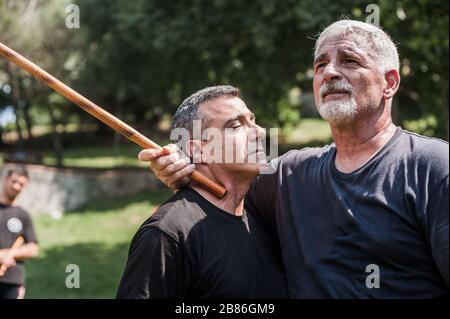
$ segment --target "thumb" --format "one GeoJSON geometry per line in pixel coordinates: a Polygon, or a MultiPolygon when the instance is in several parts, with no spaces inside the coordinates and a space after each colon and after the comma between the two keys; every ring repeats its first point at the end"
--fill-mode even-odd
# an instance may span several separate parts
{"type": "Polygon", "coordinates": [[[143,151],[142,149],[138,155],[138,159],[141,161],[150,161],[155,159],[161,156],[161,154],[162,150],[150,149],[144,149],[143,151]]]}

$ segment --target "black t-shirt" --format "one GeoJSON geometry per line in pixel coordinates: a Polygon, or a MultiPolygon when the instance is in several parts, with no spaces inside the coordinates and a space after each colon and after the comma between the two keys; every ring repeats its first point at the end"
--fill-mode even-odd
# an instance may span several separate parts
{"type": "Polygon", "coordinates": [[[127,264],[117,294],[117,298],[150,298],[155,299],[196,298],[287,298],[287,290],[278,242],[267,235],[265,231],[252,215],[245,213],[241,216],[236,216],[217,208],[192,189],[187,188],[178,192],[160,207],[155,214],[142,225],[132,240],[127,264]]]}
{"type": "Polygon", "coordinates": [[[435,297],[448,294],[449,274],[449,231],[448,227],[449,173],[449,148],[446,142],[408,132],[398,128],[392,139],[371,159],[363,167],[349,174],[340,173],[335,166],[336,148],[334,144],[321,148],[312,148],[291,151],[278,159],[278,170],[275,174],[259,176],[252,185],[246,199],[247,208],[263,222],[272,227],[272,231],[279,234],[290,296],[294,298],[420,298],[435,297]]]}
{"type": "MultiPolygon", "coordinates": [[[[37,242],[31,219],[28,213],[20,207],[13,207],[0,204],[0,249],[11,248],[17,237],[22,236],[24,237],[25,243],[33,242],[37,242]]],[[[25,285],[25,270],[23,261],[16,261],[16,265],[9,268],[6,272],[4,276],[0,277],[0,282],[5,283],[19,285],[25,285]]]]}

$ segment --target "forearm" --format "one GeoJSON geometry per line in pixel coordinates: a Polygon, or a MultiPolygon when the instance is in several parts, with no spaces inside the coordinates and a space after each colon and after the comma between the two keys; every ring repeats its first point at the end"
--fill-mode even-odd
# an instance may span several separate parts
{"type": "MultiPolygon", "coordinates": [[[[23,260],[33,258],[37,256],[39,251],[39,246],[35,243],[27,243],[15,250],[12,256],[15,260],[23,260]]],[[[11,250],[9,249],[0,249],[0,255],[5,255],[9,254],[11,250]]]]}

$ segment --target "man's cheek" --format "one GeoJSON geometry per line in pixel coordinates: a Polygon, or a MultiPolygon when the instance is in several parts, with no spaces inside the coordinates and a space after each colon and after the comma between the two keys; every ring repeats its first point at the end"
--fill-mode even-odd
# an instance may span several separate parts
{"type": "Polygon", "coordinates": [[[246,136],[238,135],[235,140],[235,146],[236,162],[239,163],[243,163],[246,161],[247,151],[247,140],[246,136]]]}
{"type": "Polygon", "coordinates": [[[222,142],[222,151],[223,157],[222,159],[223,163],[231,163],[233,162],[234,154],[234,138],[233,134],[229,133],[225,133],[222,142]]]}

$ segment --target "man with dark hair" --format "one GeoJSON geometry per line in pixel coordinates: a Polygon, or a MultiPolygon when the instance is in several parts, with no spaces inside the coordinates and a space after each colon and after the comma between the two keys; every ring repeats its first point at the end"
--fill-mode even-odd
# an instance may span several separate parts
{"type": "MultiPolygon", "coordinates": [[[[197,159],[197,170],[214,180],[219,180],[228,190],[227,198],[220,200],[193,183],[167,200],[140,228],[131,243],[128,260],[117,294],[118,298],[250,298],[287,298],[287,291],[278,243],[251,214],[244,209],[244,198],[252,180],[258,173],[264,158],[253,161],[249,160],[252,156],[264,154],[258,140],[264,133],[256,124],[254,114],[249,111],[236,88],[229,86],[205,88],[186,99],[175,114],[173,126],[180,134],[187,133],[189,137],[178,141],[191,158],[197,159]],[[232,156],[241,160],[229,162],[222,160],[225,153],[223,139],[233,140],[232,156]],[[209,144],[217,142],[214,152],[217,160],[212,162],[203,155],[209,144]],[[193,124],[196,120],[201,122],[201,131],[196,133],[193,124]],[[254,147],[248,147],[253,141],[254,147]]],[[[185,162],[172,164],[174,170],[185,162]]]]}
{"type": "Polygon", "coordinates": [[[24,260],[38,256],[38,247],[36,237],[30,216],[26,211],[19,207],[14,205],[14,200],[24,188],[28,181],[28,173],[24,166],[17,166],[8,170],[4,182],[3,188],[0,194],[0,264],[6,267],[6,272],[0,276],[0,299],[20,299],[24,297],[25,293],[25,277],[24,260]],[[10,248],[19,236],[23,237],[25,243],[20,247],[12,252],[10,248]]]}

